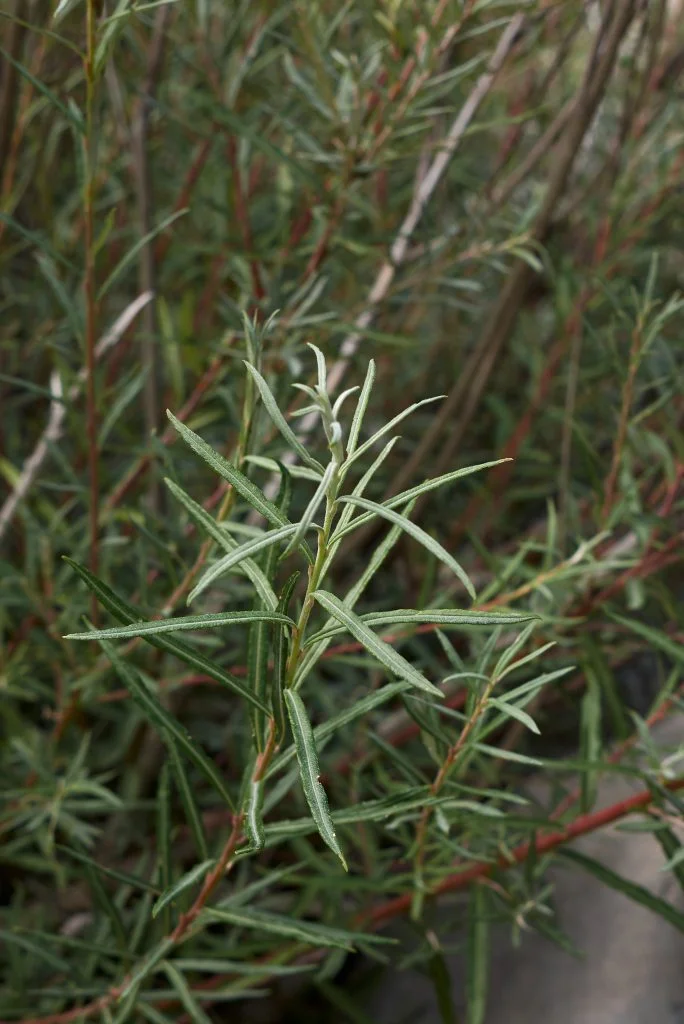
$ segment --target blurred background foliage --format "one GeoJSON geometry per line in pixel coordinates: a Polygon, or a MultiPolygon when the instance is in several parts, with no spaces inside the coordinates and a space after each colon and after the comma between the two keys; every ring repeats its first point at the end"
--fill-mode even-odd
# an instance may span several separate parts
{"type": "MultiPolygon", "coordinates": [[[[419,501],[413,514],[470,572],[481,604],[511,604],[546,616],[534,644],[557,640],[544,669],[574,667],[535,698],[540,739],[511,719],[496,735],[507,758],[485,772],[487,784],[505,787],[521,766],[509,752],[549,757],[579,748],[586,772],[580,801],[564,813],[591,810],[596,771],[609,739],[629,740],[635,720],[677,705],[682,621],[682,261],[684,140],[682,14],[675,2],[470,0],[245,0],[162,3],[9,0],[0,15],[0,630],[0,759],[4,793],[0,854],[8,939],[3,1013],[15,1019],[68,1011],[108,990],[170,923],[148,917],[152,896],[124,879],[157,871],[162,751],[96,648],[62,640],[93,613],[89,596],[61,555],[86,563],[147,617],[180,608],[201,540],[160,483],[168,475],[214,511],[226,493],[167,426],[166,407],[230,458],[237,449],[245,384],[243,311],[261,322],[278,313],[264,344],[263,369],[284,409],[303,404],[289,385],[310,375],[309,340],[323,350],[341,389],[361,383],[370,357],[379,365],[369,430],[428,395],[447,396],[416,411],[373,484],[375,501],[450,469],[507,457],[510,461],[419,501]],[[68,966],[84,960],[76,991],[63,985],[68,966]]],[[[365,728],[348,728],[322,757],[332,806],[342,807],[389,792],[392,779],[430,779],[440,741],[409,701],[365,728]]],[[[383,842],[354,825],[356,874],[341,883],[310,840],[298,838],[266,867],[295,871],[268,891],[274,908],[329,923],[407,887],[403,876],[392,879],[383,842]],[[302,864],[320,880],[308,886],[302,864]]],[[[137,649],[134,660],[229,779],[238,781],[249,724],[231,695],[153,649],[137,649]]],[[[368,591],[369,609],[464,603],[465,594],[408,538],[399,542],[368,591]]],[[[344,647],[330,649],[311,698],[321,722],[375,677],[366,659],[344,647]]],[[[400,641],[404,654],[428,671],[453,672],[434,631],[420,630],[400,641]]],[[[380,534],[368,528],[351,537],[334,583],[343,590],[365,566],[380,534]]],[[[314,985],[320,1004],[350,1020],[337,953],[314,985]]],[[[191,867],[181,795],[171,808],[176,836],[160,882],[191,867]]],[[[236,671],[247,662],[245,639],[232,630],[225,642],[205,638],[203,651],[236,671]]],[[[230,941],[219,955],[251,964],[283,942],[271,936],[230,941]]],[[[215,794],[194,780],[212,845],[228,820],[215,794]]],[[[168,1018],[147,1003],[134,1019],[198,1018],[173,977],[168,1018]]],[[[251,439],[254,453],[279,458],[283,448],[262,416],[251,439]]],[[[453,643],[468,665],[482,658],[485,637],[460,635],[453,643]]],[[[247,581],[234,577],[218,591],[222,605],[244,605],[247,581]]],[[[286,791],[270,805],[277,818],[304,813],[300,796],[286,791]]],[[[215,964],[216,984],[239,1000],[246,980],[215,964]]],[[[509,848],[529,833],[513,815],[504,828],[509,848]]],[[[458,836],[463,849],[478,848],[478,823],[458,836]]],[[[436,952],[422,933],[413,939],[427,964],[436,952]]],[[[252,464],[252,478],[267,487],[269,466],[252,464]]],[[[530,897],[513,890],[503,916],[530,897]]],[[[245,866],[239,884],[262,884],[245,866]]],[[[480,838],[489,853],[503,838],[480,838]]],[[[294,491],[299,513],[309,498],[294,491]]]]}

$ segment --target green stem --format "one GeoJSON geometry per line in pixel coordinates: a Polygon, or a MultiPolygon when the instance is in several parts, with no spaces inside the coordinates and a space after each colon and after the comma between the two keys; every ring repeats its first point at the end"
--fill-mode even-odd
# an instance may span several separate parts
{"type": "Polygon", "coordinates": [[[302,642],[314,603],[313,593],[317,590],[325,571],[329,553],[329,546],[334,517],[337,509],[336,501],[339,482],[339,470],[332,476],[329,492],[326,498],[326,510],[323,526],[318,538],[317,555],[313,566],[309,568],[307,587],[300,615],[293,631],[293,640],[287,663],[285,677],[285,688],[293,687],[302,657],[302,642]]]}

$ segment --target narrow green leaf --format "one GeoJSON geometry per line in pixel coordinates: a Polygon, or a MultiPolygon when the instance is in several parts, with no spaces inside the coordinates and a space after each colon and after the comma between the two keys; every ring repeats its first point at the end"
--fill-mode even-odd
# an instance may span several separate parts
{"type": "Polygon", "coordinates": [[[489,963],[489,927],[487,889],[484,885],[476,884],[471,889],[469,907],[469,927],[467,960],[468,966],[467,989],[467,1024],[485,1024],[488,987],[489,963]]]}
{"type": "Polygon", "coordinates": [[[570,665],[538,676],[505,693],[500,699],[507,703],[524,696],[526,697],[526,704],[544,686],[566,675],[574,670],[574,666],[570,665]]]}
{"type": "MultiPolygon", "coordinates": [[[[170,789],[170,764],[167,760],[162,766],[160,773],[157,791],[157,843],[158,877],[160,887],[163,893],[170,887],[172,875],[172,857],[170,789]]],[[[164,920],[164,927],[166,931],[170,930],[171,922],[167,910],[164,920]]],[[[166,906],[167,900],[162,905],[166,906]]]]}
{"type": "MultiPolygon", "coordinates": [[[[518,670],[524,665],[540,657],[550,649],[556,645],[556,641],[551,641],[538,648],[536,648],[523,657],[510,664],[500,673],[495,669],[494,673],[498,683],[510,673],[518,670]]],[[[537,625],[530,623],[528,636],[537,625]]],[[[538,621],[540,617],[536,617],[538,621]]]]}
{"type": "MultiPolygon", "coordinates": [[[[144,638],[148,643],[177,657],[185,663],[210,677],[220,684],[238,694],[267,714],[270,709],[242,681],[219,667],[212,661],[176,637],[149,635],[144,638]]],[[[141,617],[138,609],[124,601],[113,591],[86,568],[70,558],[65,557],[65,561],[79,574],[90,590],[96,594],[101,604],[119,621],[128,624],[139,622],[141,617]]]]}
{"type": "Polygon", "coordinates": [[[24,935],[18,933],[13,930],[0,928],[0,939],[8,944],[15,945],[27,952],[35,956],[41,961],[54,970],[69,976],[72,972],[72,968],[66,961],[49,951],[44,949],[38,944],[24,935]]]}
{"type": "Polygon", "coordinates": [[[325,362],[325,358],[321,350],[314,344],[308,341],[307,345],[314,353],[317,364],[317,386],[320,393],[324,395],[327,391],[327,370],[325,362]]]}
{"type": "Polygon", "coordinates": [[[176,900],[178,896],[184,892],[204,877],[215,862],[210,859],[202,862],[196,865],[166,890],[162,894],[155,903],[152,908],[152,917],[156,917],[160,912],[164,908],[176,900]]]}
{"type": "Polygon", "coordinates": [[[170,961],[165,961],[163,965],[164,971],[172,985],[178,994],[180,1002],[193,1023],[194,1024],[214,1024],[208,1016],[201,1007],[190,990],[186,980],[183,976],[170,961]]]}
{"type": "Polygon", "coordinates": [[[558,855],[585,870],[604,884],[622,893],[635,902],[645,907],[660,916],[680,932],[684,932],[684,915],[673,906],[644,887],[624,878],[605,865],[577,850],[568,848],[562,848],[558,850],[558,855]]]}
{"type": "Polygon", "coordinates": [[[303,942],[315,946],[332,946],[353,950],[356,945],[393,943],[395,940],[340,929],[312,922],[289,918],[267,912],[248,909],[205,908],[202,916],[209,920],[224,921],[234,926],[257,930],[303,942]]]}
{"type": "MultiPolygon", "coordinates": [[[[197,525],[228,553],[237,549],[238,545],[227,533],[225,529],[198,503],[193,500],[186,492],[171,480],[166,478],[165,483],[173,495],[181,502],[197,525]]],[[[252,582],[267,608],[275,609],[277,602],[276,598],[268,581],[260,568],[251,559],[245,559],[240,567],[252,582]]]]}
{"type": "MultiPolygon", "coordinates": [[[[459,627],[470,627],[511,625],[525,622],[534,617],[530,613],[504,612],[482,612],[466,610],[437,609],[396,609],[385,612],[371,612],[359,617],[366,626],[385,626],[405,624],[422,624],[426,623],[459,627]]],[[[332,625],[310,635],[306,643],[306,648],[336,634],[343,632],[344,628],[340,625],[332,625]]]]}
{"type": "Polygon", "coordinates": [[[198,807],[188,778],[183,763],[176,746],[172,744],[170,748],[170,753],[179,794],[184,808],[187,823],[191,831],[197,852],[202,860],[208,860],[208,847],[201,814],[198,807]]]}
{"type": "Polygon", "coordinates": [[[348,456],[352,456],[356,450],[359,436],[370,397],[375,377],[376,365],[373,359],[369,361],[367,372],[354,415],[350,429],[346,448],[348,456]]]}
{"type": "MultiPolygon", "coordinates": [[[[411,688],[411,684],[402,681],[385,685],[352,704],[320,725],[314,728],[313,733],[315,741],[319,743],[334,735],[345,726],[400,695],[411,688]]],[[[274,760],[267,774],[268,778],[280,771],[295,757],[296,752],[293,746],[274,760]]]]}
{"type": "Polygon", "coordinates": [[[346,470],[371,447],[384,436],[392,430],[399,423],[418,409],[427,404],[443,399],[446,396],[440,395],[414,403],[400,413],[382,427],[373,435],[356,449],[353,455],[348,458],[345,464],[345,470],[346,470]]]}
{"type": "Polygon", "coordinates": [[[68,847],[57,844],[55,849],[66,854],[77,861],[85,865],[89,865],[101,874],[118,881],[126,885],[155,895],[159,895],[159,889],[145,880],[125,872],[100,865],[87,855],[68,847]]]}
{"type": "Polygon", "coordinates": [[[324,502],[332,480],[338,468],[337,464],[333,459],[327,466],[318,487],[304,511],[297,526],[296,530],[284,554],[288,554],[300,544],[309,528],[313,525],[314,518],[320,506],[324,502]]]}
{"type": "Polygon", "coordinates": [[[434,988],[438,1010],[442,1024],[457,1024],[457,1018],[453,1000],[451,975],[447,967],[444,955],[441,949],[437,948],[427,962],[428,972],[434,988]]]}
{"type": "Polygon", "coordinates": [[[298,528],[295,524],[270,531],[260,537],[252,539],[239,546],[210,566],[189,594],[187,600],[189,604],[215,580],[233,568],[267,548],[291,536],[298,528]]]}
{"type": "Polygon", "coordinates": [[[109,920],[117,946],[122,952],[128,949],[127,937],[121,914],[103,885],[96,866],[91,862],[84,863],[89,886],[91,890],[94,902],[109,920]]]}
{"type": "MultiPolygon", "coordinates": [[[[422,809],[427,806],[436,806],[443,805],[470,811],[475,808],[484,814],[488,805],[480,805],[470,801],[458,801],[449,796],[431,797],[427,784],[404,789],[400,794],[367,801],[333,812],[331,818],[335,827],[356,824],[363,822],[374,823],[422,809]]],[[[305,835],[315,830],[315,826],[309,818],[301,818],[275,822],[267,826],[265,830],[267,845],[295,835],[305,835]]],[[[501,817],[500,812],[484,816],[501,817]]]]}
{"type": "MultiPolygon", "coordinates": [[[[344,604],[350,608],[354,606],[387,557],[399,538],[402,531],[394,525],[375,548],[368,562],[358,578],[345,595],[344,604]]],[[[315,643],[311,636],[303,647],[304,655],[297,672],[294,686],[295,690],[299,689],[313,667],[319,661],[329,644],[331,636],[344,629],[330,617],[323,629],[315,635],[319,638],[315,643]]],[[[327,561],[322,574],[324,578],[333,559],[336,545],[332,542],[331,547],[332,553],[327,561]]],[[[347,513],[353,514],[353,507],[348,504],[339,520],[339,526],[343,527],[344,520],[347,513]]],[[[362,479],[353,492],[358,494],[365,483],[362,479]]],[[[413,506],[407,506],[404,512],[408,514],[413,506]]]]}
{"type": "MultiPolygon", "coordinates": [[[[270,693],[273,715],[276,725],[277,744],[281,744],[285,733],[285,715],[283,697],[286,680],[287,661],[289,654],[289,637],[286,631],[272,626],[273,635],[274,667],[271,676],[271,686],[270,693]]],[[[291,575],[282,589],[277,609],[286,615],[296,585],[301,573],[297,571],[291,575]]]]}
{"type": "Polygon", "coordinates": [[[319,780],[320,770],[313,732],[303,703],[299,695],[291,689],[285,689],[284,696],[293,735],[303,789],[314,820],[322,839],[338,857],[346,871],[348,867],[336,837],[328,806],[327,795],[319,780]]]}
{"type": "Polygon", "coordinates": [[[676,662],[680,664],[684,662],[684,646],[672,640],[664,633],[637,620],[631,619],[609,610],[607,613],[610,618],[629,629],[646,640],[654,648],[659,650],[676,662]]]}
{"type": "MultiPolygon", "coordinates": [[[[340,502],[351,503],[387,520],[398,526],[412,537],[452,571],[462,583],[471,598],[475,601],[476,595],[474,587],[462,567],[446,550],[441,544],[406,517],[380,504],[364,498],[350,495],[339,498],[340,502]]],[[[349,526],[345,532],[351,531],[359,520],[355,520],[349,526]]]]}
{"type": "MultiPolygon", "coordinates": [[[[224,479],[228,481],[250,506],[276,527],[291,525],[277,506],[267,498],[264,494],[254,483],[186,426],[167,410],[167,415],[175,428],[191,449],[224,479]]],[[[314,558],[307,547],[307,556],[312,563],[314,558]]]]}
{"type": "Polygon", "coordinates": [[[230,807],[234,810],[232,798],[214,764],[195,743],[187,731],[159,702],[142,682],[135,670],[120,658],[113,646],[102,637],[99,641],[124,685],[143,712],[150,723],[158,730],[166,741],[171,743],[175,742],[215,788],[230,807]]]}
{"type": "Polygon", "coordinates": [[[407,661],[392,648],[373,633],[354,612],[342,603],[337,597],[323,590],[318,590],[312,595],[326,611],[344,624],[357,641],[393,674],[405,680],[418,688],[443,699],[443,693],[422,675],[407,661]]]}
{"type": "Polygon", "coordinates": [[[585,770],[581,772],[580,785],[581,794],[580,799],[580,813],[588,813],[594,805],[597,795],[598,771],[588,766],[596,763],[601,759],[602,743],[602,734],[601,730],[602,714],[600,692],[596,683],[592,678],[588,677],[588,687],[582,698],[581,707],[580,738],[580,746],[579,757],[587,766],[585,770]]]}
{"type": "Polygon", "coordinates": [[[124,255],[111,272],[100,288],[97,297],[98,302],[102,300],[116,280],[133,261],[140,252],[144,248],[157,236],[165,231],[174,222],[188,213],[190,208],[185,208],[174,211],[162,220],[159,225],[138,239],[124,255]]]}
{"type": "MultiPolygon", "coordinates": [[[[356,511],[353,505],[347,504],[342,510],[328,545],[328,554],[322,576],[324,577],[333,561],[337,550],[356,511]]],[[[359,480],[351,493],[355,496],[361,496],[367,486],[390,453],[398,440],[398,436],[390,440],[379,453],[367,470],[359,480]]],[[[410,509],[408,506],[403,510],[405,515],[409,515],[410,509]]],[[[364,514],[368,521],[373,517],[368,514],[364,514]]],[[[344,465],[340,469],[341,476],[343,476],[344,465]]]]}
{"type": "Polygon", "coordinates": [[[263,849],[265,838],[262,812],[264,795],[264,778],[260,779],[252,779],[249,791],[249,797],[247,806],[246,825],[252,842],[252,846],[255,851],[263,849]]]}
{"type": "Polygon", "coordinates": [[[540,734],[540,730],[532,717],[518,706],[509,702],[504,701],[494,697],[490,697],[487,703],[499,710],[507,716],[514,719],[536,734],[540,734]]]}
{"type": "Polygon", "coordinates": [[[462,468],[425,481],[394,496],[383,502],[384,506],[391,509],[410,501],[414,500],[427,493],[470,475],[496,466],[512,460],[508,458],[504,458],[462,468]]]}
{"type": "Polygon", "coordinates": [[[261,964],[227,959],[197,958],[175,958],[173,962],[180,970],[225,975],[232,974],[261,977],[292,975],[311,971],[316,966],[311,964],[293,965],[280,965],[270,960],[266,963],[261,964]]]}
{"type": "Polygon", "coordinates": [[[289,447],[298,454],[304,463],[319,473],[323,473],[323,467],[306,449],[287,422],[277,403],[273,394],[266,381],[257,369],[246,361],[242,361],[255,382],[259,391],[265,407],[274,424],[286,441],[289,447]]]}
{"type": "MultiPolygon", "coordinates": [[[[277,460],[259,455],[248,455],[244,457],[246,462],[267,470],[271,473],[277,473],[279,468],[279,464],[277,460]]],[[[321,477],[321,473],[299,465],[288,465],[288,471],[295,479],[303,479],[318,483],[321,477]]]]}
{"type": "Polygon", "coordinates": [[[662,820],[651,818],[651,824],[659,826],[653,830],[653,834],[659,843],[667,861],[661,870],[672,872],[680,886],[684,891],[684,846],[679,840],[672,829],[668,828],[662,820]]]}
{"type": "Polygon", "coordinates": [[[62,104],[55,93],[51,90],[38,78],[34,75],[23,65],[12,57],[10,53],[0,46],[0,52],[5,60],[15,68],[25,79],[29,81],[36,91],[45,97],[74,127],[81,136],[84,131],[84,122],[82,117],[76,116],[75,110],[62,104]]]}
{"type": "Polygon", "coordinates": [[[542,766],[543,762],[536,758],[511,750],[491,746],[480,742],[472,744],[474,750],[497,759],[538,767],[542,766]]]}
{"type": "Polygon", "coordinates": [[[78,640],[107,640],[161,635],[165,633],[237,625],[246,622],[262,621],[275,622],[291,626],[295,623],[287,616],[275,612],[258,610],[249,610],[212,614],[211,613],[193,616],[172,617],[99,630],[95,630],[90,633],[68,634],[63,639],[78,640]]]}
{"type": "MultiPolygon", "coordinates": [[[[513,660],[520,650],[524,649],[535,628],[537,628],[538,620],[529,622],[525,627],[515,638],[503,652],[500,656],[492,672],[492,677],[498,680],[504,677],[508,668],[512,664],[519,664],[513,660]]],[[[524,664],[526,659],[522,658],[519,663],[524,664]]]]}

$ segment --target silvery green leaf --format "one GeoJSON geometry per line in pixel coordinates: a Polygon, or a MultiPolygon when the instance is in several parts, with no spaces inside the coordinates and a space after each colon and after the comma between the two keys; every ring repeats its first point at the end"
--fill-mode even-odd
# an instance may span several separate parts
{"type": "Polygon", "coordinates": [[[258,387],[263,403],[273,422],[292,450],[296,452],[304,462],[316,471],[322,472],[323,468],[319,462],[314,458],[309,453],[296,436],[294,432],[287,422],[276,401],[266,381],[256,368],[245,360],[244,364],[258,387]]]}
{"type": "MultiPolygon", "coordinates": [[[[400,536],[401,532],[398,526],[393,526],[388,533],[375,548],[368,563],[357,580],[344,597],[344,603],[352,609],[370,581],[371,581],[400,536]]],[[[298,689],[312,668],[318,661],[329,644],[330,638],[343,628],[330,617],[321,631],[315,636],[319,638],[316,643],[313,636],[308,639],[303,650],[303,657],[296,675],[294,688],[298,689]]],[[[322,574],[323,579],[330,565],[327,561],[322,574]]],[[[346,513],[353,509],[349,504],[345,509],[340,522],[346,513]]]]}
{"type": "MultiPolygon", "coordinates": [[[[220,524],[200,505],[196,502],[180,487],[173,481],[166,477],[165,483],[173,495],[181,502],[197,525],[202,529],[224,550],[231,552],[237,549],[237,543],[228,533],[225,527],[220,524]]],[[[267,578],[257,564],[250,560],[245,560],[242,565],[242,569],[252,583],[267,607],[274,610],[277,604],[277,599],[267,578]]]]}
{"type": "Polygon", "coordinates": [[[314,352],[317,363],[317,385],[321,393],[325,393],[327,388],[327,370],[324,356],[320,349],[315,344],[308,342],[308,347],[314,352]]]}
{"type": "Polygon", "coordinates": [[[510,664],[500,673],[495,670],[496,677],[499,682],[509,673],[518,669],[529,662],[538,658],[551,648],[555,646],[558,641],[551,641],[538,648],[537,648],[522,658],[510,664]]]}
{"type": "Polygon", "coordinates": [[[339,413],[345,400],[352,394],[358,390],[358,386],[354,386],[342,392],[335,402],[332,408],[333,418],[338,420],[339,413]]]}
{"type": "Polygon", "coordinates": [[[303,514],[290,541],[284,554],[288,554],[298,547],[305,534],[310,527],[319,508],[325,500],[331,482],[338,468],[337,463],[332,459],[327,466],[324,474],[315,492],[303,514]]]}
{"type": "Polygon", "coordinates": [[[321,837],[340,860],[345,870],[348,870],[345,859],[336,837],[328,805],[327,795],[319,780],[320,770],[313,732],[301,697],[291,689],[285,689],[284,697],[292,730],[302,785],[312,816],[321,837]]]}
{"type": "Polygon", "coordinates": [[[443,698],[442,692],[431,683],[408,662],[391,647],[374,634],[354,612],[333,595],[323,590],[318,590],[312,595],[324,609],[346,626],[349,631],[361,644],[370,653],[394,675],[431,694],[443,698]]]}
{"type": "Polygon", "coordinates": [[[496,708],[505,714],[505,715],[518,721],[528,729],[536,734],[540,734],[539,728],[532,717],[518,706],[509,702],[504,701],[494,697],[490,697],[487,702],[491,706],[496,708]]]}
{"type": "Polygon", "coordinates": [[[501,679],[507,668],[513,661],[517,653],[525,647],[534,630],[538,625],[538,620],[529,622],[526,626],[515,638],[503,652],[499,658],[491,675],[497,679],[501,679]]]}
{"type": "MultiPolygon", "coordinates": [[[[328,545],[329,554],[322,574],[324,578],[332,563],[343,536],[361,522],[362,518],[369,521],[373,516],[365,514],[356,520],[353,527],[349,526],[355,510],[353,505],[347,504],[340,515],[328,545]]],[[[386,444],[363,476],[359,480],[352,492],[352,496],[361,496],[366,487],[384,461],[389,455],[399,438],[395,437],[386,444]]],[[[344,463],[340,468],[340,477],[344,475],[344,463]]]]}
{"type": "MultiPolygon", "coordinates": [[[[361,620],[368,626],[433,623],[441,625],[470,627],[510,625],[525,622],[534,617],[531,613],[503,612],[482,612],[475,610],[447,609],[396,609],[391,611],[367,613],[361,616],[361,620]]],[[[343,631],[341,626],[327,626],[318,632],[310,635],[307,640],[307,645],[316,643],[325,638],[343,631]]]]}
{"type": "MultiPolygon", "coordinates": [[[[449,554],[443,546],[423,530],[406,517],[382,505],[367,499],[350,495],[340,498],[339,501],[354,504],[399,526],[452,571],[461,581],[471,598],[475,600],[476,594],[473,586],[466,573],[456,560],[449,554]]],[[[358,524],[358,520],[351,524],[348,530],[353,529],[358,524]]]]}
{"type": "Polygon", "coordinates": [[[294,627],[294,621],[287,616],[276,612],[257,610],[244,611],[176,617],[136,623],[78,634],[68,634],[63,639],[82,640],[105,640],[136,637],[155,636],[170,632],[236,625],[246,622],[259,621],[275,622],[294,627]]]}
{"type": "Polygon", "coordinates": [[[220,908],[204,908],[203,917],[208,920],[224,921],[235,926],[262,931],[303,942],[315,946],[338,946],[352,950],[356,944],[366,944],[391,943],[395,940],[364,933],[357,933],[261,911],[245,908],[234,909],[220,908]]]}
{"type": "MultiPolygon", "coordinates": [[[[350,705],[341,712],[315,727],[313,731],[314,739],[318,745],[347,725],[405,692],[412,687],[409,683],[402,681],[389,684],[379,688],[360,700],[350,705]]],[[[296,753],[295,748],[291,747],[274,759],[267,773],[267,779],[276,774],[294,758],[296,753]]]]}
{"type": "MultiPolygon", "coordinates": [[[[194,451],[224,479],[228,481],[250,506],[275,526],[283,526],[290,525],[287,519],[274,503],[270,501],[258,487],[219,453],[214,450],[200,437],[167,410],[167,416],[177,431],[190,447],[194,451]]],[[[313,557],[307,548],[307,557],[313,562],[313,557]]]]}
{"type": "Polygon", "coordinates": [[[240,545],[209,567],[189,594],[187,599],[189,604],[215,580],[230,570],[263,550],[295,533],[298,527],[294,524],[264,533],[259,537],[248,541],[240,545]]]}
{"type": "Polygon", "coordinates": [[[383,502],[386,507],[391,508],[418,497],[428,492],[442,487],[454,481],[473,474],[513,460],[509,458],[504,458],[462,468],[425,481],[383,502]]]}
{"type": "MultiPolygon", "coordinates": [[[[292,476],[296,478],[306,479],[317,482],[321,479],[322,473],[312,469],[307,466],[293,465],[289,465],[288,469],[292,476]]],[[[265,469],[276,474],[279,470],[278,462],[274,459],[269,458],[257,455],[249,455],[245,457],[245,461],[265,469]]]]}
{"type": "Polygon", "coordinates": [[[444,398],[444,395],[439,395],[415,403],[396,416],[381,428],[370,438],[356,449],[353,455],[350,455],[345,465],[345,470],[378,441],[395,427],[399,423],[418,409],[423,406],[444,398]]]}
{"type": "MultiPolygon", "coordinates": [[[[220,684],[237,693],[263,712],[268,713],[269,709],[244,682],[218,666],[214,661],[206,657],[191,646],[174,636],[146,635],[146,642],[175,656],[198,671],[206,674],[220,684]]],[[[78,573],[103,606],[118,620],[126,624],[134,624],[140,621],[140,615],[138,609],[124,601],[86,568],[73,560],[65,557],[65,561],[78,573]]]]}
{"type": "Polygon", "coordinates": [[[252,846],[255,851],[262,850],[264,843],[264,828],[262,812],[264,792],[264,779],[252,779],[250,787],[247,807],[246,826],[252,842],[252,846]]]}
{"type": "Polygon", "coordinates": [[[375,362],[371,359],[369,362],[367,372],[351,425],[347,445],[347,454],[351,457],[355,453],[359,435],[369,400],[375,377],[375,362]]]}

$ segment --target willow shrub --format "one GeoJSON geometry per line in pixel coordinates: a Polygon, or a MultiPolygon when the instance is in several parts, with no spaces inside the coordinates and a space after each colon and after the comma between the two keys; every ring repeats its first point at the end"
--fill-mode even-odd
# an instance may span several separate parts
{"type": "MultiPolygon", "coordinates": [[[[444,0],[111,4],[68,0],[52,5],[15,0],[0,13],[0,446],[0,775],[1,1017],[7,1020],[214,1021],[244,1013],[262,996],[264,1018],[276,1019],[278,990],[304,993],[301,1013],[363,1017],[349,950],[392,971],[416,962],[432,977],[444,1021],[461,1011],[443,956],[458,947],[468,961],[467,1024],[483,1024],[491,926],[502,921],[516,941],[523,926],[563,943],[546,869],[571,834],[606,822],[592,813],[601,774],[628,771],[641,789],[637,827],[651,830],[681,881],[678,751],[659,751],[649,726],[680,702],[682,415],[681,23],[666,4],[444,0]],[[529,771],[542,771],[551,783],[548,804],[531,806],[521,794],[529,771]],[[392,942],[400,915],[410,920],[406,946],[392,942]]],[[[585,860],[574,863],[683,928],[677,907],[585,860]]]]}

